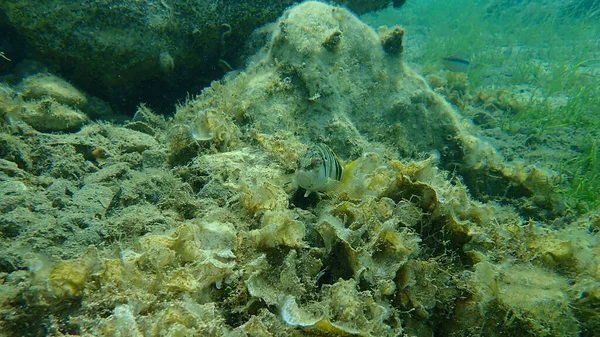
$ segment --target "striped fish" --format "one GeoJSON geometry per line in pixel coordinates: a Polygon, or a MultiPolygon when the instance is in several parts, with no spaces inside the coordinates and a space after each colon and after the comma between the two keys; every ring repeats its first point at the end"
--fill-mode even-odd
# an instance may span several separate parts
{"type": "Polygon", "coordinates": [[[312,192],[326,192],[332,185],[341,180],[343,172],[343,166],[340,160],[335,154],[327,145],[321,143],[310,148],[298,161],[298,166],[296,170],[296,180],[299,186],[306,190],[305,197],[312,192]]]}
{"type": "Polygon", "coordinates": [[[470,67],[470,61],[465,57],[457,55],[453,55],[442,58],[442,62],[444,67],[449,70],[453,72],[457,72],[464,73],[468,72],[470,67]]]}

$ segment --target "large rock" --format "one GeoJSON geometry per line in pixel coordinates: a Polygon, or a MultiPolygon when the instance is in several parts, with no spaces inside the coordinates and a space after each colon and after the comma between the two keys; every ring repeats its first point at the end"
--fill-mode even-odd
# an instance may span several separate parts
{"type": "MultiPolygon", "coordinates": [[[[80,87],[112,103],[114,107],[134,108],[141,100],[170,107],[174,100],[222,75],[224,70],[235,64],[242,46],[249,34],[256,28],[275,19],[296,0],[215,2],[198,0],[188,1],[163,0],[74,2],[62,0],[53,0],[41,2],[32,0],[0,1],[0,18],[24,39],[33,53],[43,62],[55,68],[65,77],[80,87]]],[[[361,12],[385,7],[389,2],[347,1],[347,5],[361,12]]],[[[16,64],[19,60],[13,56],[12,64],[16,64]]],[[[2,62],[2,66],[8,66],[8,62],[2,62]]]]}

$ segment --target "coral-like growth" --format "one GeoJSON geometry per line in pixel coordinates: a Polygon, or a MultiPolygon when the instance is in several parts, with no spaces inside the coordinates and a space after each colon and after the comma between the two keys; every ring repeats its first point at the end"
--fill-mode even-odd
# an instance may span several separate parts
{"type": "Polygon", "coordinates": [[[401,54],[404,50],[403,41],[405,31],[400,27],[396,26],[389,30],[387,28],[383,28],[380,32],[381,36],[381,40],[382,46],[385,52],[391,55],[397,56],[401,54]]]}
{"type": "Polygon", "coordinates": [[[195,156],[197,152],[204,148],[225,150],[236,144],[240,135],[239,129],[224,112],[214,109],[204,109],[191,116],[189,120],[186,119],[180,114],[176,124],[171,127],[167,139],[171,154],[171,162],[175,164],[183,163],[189,160],[195,156]]]}

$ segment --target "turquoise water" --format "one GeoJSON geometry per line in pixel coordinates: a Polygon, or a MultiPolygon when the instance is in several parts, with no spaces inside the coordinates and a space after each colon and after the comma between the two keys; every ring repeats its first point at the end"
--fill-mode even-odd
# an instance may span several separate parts
{"type": "MultiPolygon", "coordinates": [[[[590,1],[559,2],[513,1],[432,1],[408,2],[402,9],[392,9],[364,15],[363,19],[372,26],[400,24],[407,28],[408,46],[405,60],[426,75],[446,77],[447,70],[441,60],[446,56],[459,55],[471,61],[466,80],[469,92],[460,98],[459,102],[481,106],[493,115],[501,130],[518,141],[524,141],[532,145],[513,144],[510,155],[543,165],[559,172],[561,176],[560,187],[569,198],[572,206],[594,209],[599,205],[600,189],[599,133],[600,129],[600,24],[598,5],[590,1]],[[491,102],[482,97],[503,91],[501,99],[491,102]]],[[[458,104],[464,114],[469,115],[468,109],[458,104]]],[[[488,132],[492,139],[501,137],[488,132]]]]}

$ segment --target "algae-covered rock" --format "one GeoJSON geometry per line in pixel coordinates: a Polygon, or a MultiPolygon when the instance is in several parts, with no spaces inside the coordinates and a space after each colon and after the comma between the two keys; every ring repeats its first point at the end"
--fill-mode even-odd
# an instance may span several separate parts
{"type": "MultiPolygon", "coordinates": [[[[488,331],[498,331],[494,324],[489,324],[480,318],[487,317],[492,321],[502,320],[508,318],[508,333],[520,333],[527,330],[527,335],[536,336],[576,336],[578,332],[577,321],[569,304],[568,283],[566,279],[547,270],[534,266],[509,262],[499,265],[493,265],[485,261],[475,265],[475,270],[471,279],[473,283],[472,294],[478,300],[479,314],[472,312],[471,324],[477,322],[475,326],[483,327],[488,331]]],[[[471,330],[473,327],[456,324],[448,333],[471,330]]]]}
{"type": "Polygon", "coordinates": [[[185,163],[195,157],[197,152],[204,149],[219,150],[225,150],[239,145],[240,130],[238,126],[232,121],[232,117],[220,110],[216,109],[208,109],[197,112],[191,119],[182,119],[176,117],[175,122],[176,124],[172,126],[168,134],[167,140],[171,155],[170,162],[176,165],[185,163]]]}
{"type": "Polygon", "coordinates": [[[0,85],[0,104],[2,121],[10,127],[12,131],[16,131],[19,123],[23,121],[38,131],[45,132],[71,132],[79,130],[89,119],[80,109],[87,107],[88,100],[86,96],[67,82],[51,74],[37,74],[23,80],[17,90],[5,85],[0,85]]]}
{"type": "MultiPolygon", "coordinates": [[[[404,32],[399,26],[375,32],[350,13],[339,9],[325,10],[322,4],[310,2],[285,14],[276,25],[269,26],[268,45],[253,57],[247,70],[220,83],[215,83],[198,98],[179,108],[176,116],[177,126],[191,130],[195,128],[195,120],[203,115],[200,111],[217,110],[237,122],[250,121],[259,141],[265,137],[260,134],[280,133],[284,130],[295,130],[295,137],[300,143],[302,139],[322,139],[342,158],[356,158],[364,152],[371,151],[374,144],[366,139],[379,142],[395,150],[396,154],[415,157],[424,152],[438,152],[441,166],[453,170],[459,170],[474,195],[483,198],[503,198],[506,194],[517,197],[529,196],[536,206],[544,209],[535,216],[542,217],[559,215],[564,209],[559,198],[550,192],[556,175],[549,171],[506,161],[491,144],[476,135],[472,123],[463,117],[427,85],[425,80],[402,62],[402,39],[404,32]],[[337,36],[335,49],[324,43],[333,35],[337,36]],[[305,25],[306,19],[316,23],[308,29],[305,25]],[[234,102],[224,97],[235,97],[234,102]]],[[[283,148],[278,157],[284,158],[286,152],[283,148]]],[[[273,147],[262,140],[264,148],[273,147]]],[[[236,133],[232,130],[227,132],[232,136],[236,133]]]]}
{"type": "MultiPolygon", "coordinates": [[[[196,1],[105,1],[85,3],[76,3],[60,0],[42,2],[20,0],[0,3],[0,8],[8,26],[27,42],[29,48],[45,63],[61,70],[63,75],[77,85],[119,107],[133,108],[142,96],[144,101],[160,105],[159,97],[183,98],[189,88],[206,84],[232,68],[229,64],[237,64],[245,40],[253,30],[275,19],[289,6],[297,0],[216,2],[196,1]]],[[[360,13],[385,7],[389,1],[353,1],[341,2],[360,13]]]]}
{"type": "Polygon", "coordinates": [[[38,99],[48,96],[60,103],[80,109],[84,108],[88,102],[87,97],[68,82],[51,74],[38,74],[25,78],[20,84],[20,94],[26,99],[38,99]]]}
{"type": "Polygon", "coordinates": [[[36,102],[31,102],[25,103],[23,112],[20,116],[20,119],[39,131],[45,132],[60,131],[77,131],[87,121],[87,117],[81,112],[63,104],[57,102],[52,99],[47,98],[36,102]]]}
{"type": "MultiPolygon", "coordinates": [[[[264,48],[251,58],[245,71],[233,72],[178,107],[173,119],[160,118],[143,106],[125,127],[104,123],[90,124],[71,134],[42,134],[18,125],[2,125],[7,134],[0,137],[1,175],[0,234],[1,327],[11,335],[188,336],[497,336],[572,336],[583,330],[590,337],[597,330],[600,290],[598,216],[558,219],[550,224],[520,209],[493,201],[495,193],[507,190],[524,202],[552,205],[552,187],[545,170],[506,162],[495,148],[474,133],[470,122],[427,86],[422,78],[403,63],[402,28],[372,30],[345,9],[310,1],[289,9],[268,31],[264,48]],[[331,147],[306,165],[318,167],[338,162],[342,175],[324,175],[332,184],[307,196],[296,180],[297,159],[318,142],[331,147]]],[[[177,71],[177,58],[173,53],[161,56],[165,73],[177,71]]],[[[0,104],[34,104],[38,99],[21,101],[9,94],[0,104]]]]}
{"type": "Polygon", "coordinates": [[[48,276],[48,291],[54,299],[60,301],[76,299],[81,297],[86,283],[89,278],[96,260],[94,253],[89,253],[80,259],[59,262],[50,269],[48,276]]]}
{"type": "Polygon", "coordinates": [[[18,94],[18,92],[9,86],[4,84],[0,84],[0,125],[6,124],[13,129],[15,128],[15,125],[23,108],[23,103],[22,99],[18,94]]]}

